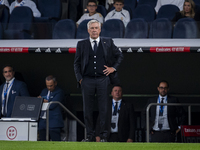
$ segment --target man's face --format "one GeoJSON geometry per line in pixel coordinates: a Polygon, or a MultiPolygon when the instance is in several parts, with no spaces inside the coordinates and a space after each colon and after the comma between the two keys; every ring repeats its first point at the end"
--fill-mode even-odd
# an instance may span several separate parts
{"type": "Polygon", "coordinates": [[[101,29],[98,23],[95,22],[95,23],[90,24],[88,31],[89,34],[92,39],[97,39],[98,38],[101,31],[101,29]]]}
{"type": "Polygon", "coordinates": [[[57,82],[52,81],[54,80],[48,80],[50,81],[46,80],[46,86],[48,90],[52,92],[52,90],[53,92],[56,86],[57,86],[57,82]]]}
{"type": "Polygon", "coordinates": [[[13,79],[15,73],[11,67],[5,67],[3,70],[3,75],[6,80],[7,81],[11,81],[9,80],[13,79]]]}
{"type": "Polygon", "coordinates": [[[120,2],[115,2],[113,6],[114,6],[116,11],[121,11],[124,6],[124,4],[120,2]]]}
{"type": "Polygon", "coordinates": [[[97,5],[93,2],[89,2],[87,6],[87,11],[88,9],[89,13],[95,13],[97,8],[97,5]]]}
{"type": "Polygon", "coordinates": [[[159,86],[158,88],[157,86],[158,91],[161,96],[166,96],[169,90],[169,86],[168,88],[167,83],[163,82],[161,82],[159,86]]]}
{"type": "Polygon", "coordinates": [[[118,100],[122,99],[122,88],[118,86],[115,86],[112,90],[111,94],[114,100],[118,101],[118,100]]]}

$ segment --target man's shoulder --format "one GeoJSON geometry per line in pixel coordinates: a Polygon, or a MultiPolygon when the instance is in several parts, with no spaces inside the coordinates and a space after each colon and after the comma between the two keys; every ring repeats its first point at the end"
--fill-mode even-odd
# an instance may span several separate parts
{"type": "Polygon", "coordinates": [[[129,13],[129,11],[125,9],[122,9],[122,12],[125,13],[129,13]]]}
{"type": "Polygon", "coordinates": [[[79,41],[78,40],[78,44],[82,44],[89,41],[89,38],[84,38],[86,39],[83,39],[79,41]]]}
{"type": "Polygon", "coordinates": [[[25,85],[25,82],[15,79],[13,83],[13,84],[20,85],[25,85]]]}

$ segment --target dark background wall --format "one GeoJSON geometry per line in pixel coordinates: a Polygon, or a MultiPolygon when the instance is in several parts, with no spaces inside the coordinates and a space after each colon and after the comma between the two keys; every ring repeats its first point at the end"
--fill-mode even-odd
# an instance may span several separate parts
{"type": "MultiPolygon", "coordinates": [[[[198,53],[124,53],[124,59],[119,69],[118,70],[121,81],[123,88],[125,98],[133,103],[137,112],[140,112],[144,107],[148,98],[157,94],[157,86],[159,81],[163,79],[167,80],[170,85],[170,93],[175,96],[179,97],[180,102],[191,103],[196,103],[200,102],[200,70],[199,72],[200,57],[198,53]]],[[[64,90],[66,94],[70,94],[70,100],[74,111],[82,111],[82,105],[81,90],[76,88],[76,81],[73,68],[74,54],[6,54],[0,53],[0,69],[5,64],[12,64],[15,68],[16,71],[22,74],[30,92],[31,96],[38,96],[43,88],[45,87],[45,77],[51,74],[56,76],[58,81],[58,85],[64,90]]],[[[193,114],[199,114],[199,107],[192,107],[193,114]]],[[[1,80],[4,81],[2,74],[1,76],[1,80]]],[[[196,124],[200,122],[193,121],[196,124]]]]}

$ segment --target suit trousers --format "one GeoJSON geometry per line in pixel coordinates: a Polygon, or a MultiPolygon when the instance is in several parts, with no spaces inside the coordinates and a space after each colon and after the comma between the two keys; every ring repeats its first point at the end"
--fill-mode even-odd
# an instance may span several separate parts
{"type": "Polygon", "coordinates": [[[151,133],[151,140],[149,141],[154,142],[175,142],[175,134],[170,131],[154,131],[152,135],[151,133]]]}
{"type": "Polygon", "coordinates": [[[104,76],[100,77],[83,77],[83,79],[81,85],[82,90],[83,102],[84,119],[86,127],[88,137],[95,137],[93,122],[93,111],[95,96],[96,94],[97,103],[98,101],[98,106],[100,122],[99,127],[100,127],[99,132],[100,132],[100,136],[107,137],[107,131],[105,130],[105,126],[107,118],[107,113],[108,95],[108,85],[110,84],[110,80],[108,76],[104,76]]]}

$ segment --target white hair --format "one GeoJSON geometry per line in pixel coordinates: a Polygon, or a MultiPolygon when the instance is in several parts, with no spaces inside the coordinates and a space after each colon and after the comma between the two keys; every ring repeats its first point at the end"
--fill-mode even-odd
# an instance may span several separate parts
{"type": "Polygon", "coordinates": [[[91,20],[87,23],[87,27],[89,30],[90,25],[94,23],[98,23],[100,28],[101,28],[101,23],[99,21],[95,20],[91,20]]]}

